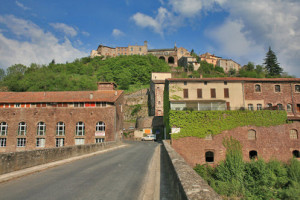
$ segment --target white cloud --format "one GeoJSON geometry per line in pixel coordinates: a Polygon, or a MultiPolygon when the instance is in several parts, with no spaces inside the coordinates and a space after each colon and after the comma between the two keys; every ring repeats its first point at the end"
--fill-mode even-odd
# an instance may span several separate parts
{"type": "Polygon", "coordinates": [[[118,29],[113,29],[112,34],[114,37],[119,37],[125,35],[123,32],[118,29]]]}
{"type": "Polygon", "coordinates": [[[51,26],[57,30],[62,32],[69,36],[73,37],[77,35],[77,31],[72,27],[63,23],[50,23],[51,26]]]}
{"type": "Polygon", "coordinates": [[[30,8],[25,6],[21,3],[18,1],[14,2],[16,3],[16,5],[24,10],[30,10],[30,8]]]}
{"type": "Polygon", "coordinates": [[[157,12],[157,14],[155,18],[152,17],[141,13],[136,13],[132,18],[138,26],[145,28],[148,27],[151,29],[153,29],[153,31],[160,34],[161,35],[163,35],[164,31],[168,28],[171,30],[180,26],[181,19],[175,16],[165,8],[161,7],[160,7],[157,12]]]}
{"type": "Polygon", "coordinates": [[[90,33],[89,33],[85,31],[80,32],[85,36],[88,36],[86,37],[90,36],[90,33]]]}
{"type": "Polygon", "coordinates": [[[9,38],[4,33],[0,33],[0,67],[5,68],[17,63],[21,63],[26,65],[30,65],[31,63],[46,64],[50,62],[53,58],[58,63],[62,63],[68,61],[72,61],[76,58],[84,57],[88,55],[88,53],[79,50],[73,47],[71,42],[66,37],[63,43],[60,43],[58,39],[51,33],[43,30],[38,26],[30,21],[17,18],[12,15],[7,16],[0,16],[0,23],[5,25],[7,28],[7,30],[11,36],[16,36],[22,40],[15,39],[9,38]]]}

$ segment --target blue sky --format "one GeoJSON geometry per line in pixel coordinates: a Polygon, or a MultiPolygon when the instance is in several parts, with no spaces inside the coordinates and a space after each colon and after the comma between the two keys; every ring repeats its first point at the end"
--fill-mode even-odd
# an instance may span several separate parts
{"type": "Polygon", "coordinates": [[[261,65],[269,46],[274,50],[282,67],[290,74],[300,77],[300,71],[298,67],[300,60],[300,0],[253,0],[249,1],[233,0],[117,0],[62,0],[0,0],[0,67],[4,69],[16,63],[21,63],[27,65],[31,63],[47,64],[53,59],[62,63],[86,56],[100,44],[111,46],[126,46],[130,44],[137,44],[142,45],[144,40],[148,41],[149,48],[173,48],[175,41],[178,47],[183,47],[189,50],[194,49],[196,53],[200,54],[208,52],[224,58],[232,59],[243,65],[250,61],[261,65]]]}

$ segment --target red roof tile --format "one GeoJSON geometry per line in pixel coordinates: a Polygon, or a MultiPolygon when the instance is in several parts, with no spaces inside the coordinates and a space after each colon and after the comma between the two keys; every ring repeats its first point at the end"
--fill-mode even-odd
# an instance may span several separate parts
{"type": "Polygon", "coordinates": [[[104,91],[105,90],[100,91],[99,90],[95,91],[72,91],[50,92],[0,92],[0,103],[23,103],[54,102],[108,102],[115,102],[120,96],[123,92],[122,90],[114,90],[108,91],[110,90],[104,91]]]}
{"type": "Polygon", "coordinates": [[[215,78],[172,78],[166,79],[173,82],[182,81],[190,81],[190,82],[194,81],[198,82],[196,81],[237,81],[254,82],[300,82],[300,78],[255,78],[237,77],[219,77],[215,78]]]}

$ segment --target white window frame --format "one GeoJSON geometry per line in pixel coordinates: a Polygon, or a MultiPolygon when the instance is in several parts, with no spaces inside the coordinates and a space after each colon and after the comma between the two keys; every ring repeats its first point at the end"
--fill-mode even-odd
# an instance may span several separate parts
{"type": "Polygon", "coordinates": [[[17,138],[17,147],[25,147],[26,145],[26,138],[17,138]]]}
{"type": "Polygon", "coordinates": [[[55,142],[56,142],[55,146],[58,147],[63,147],[64,145],[64,143],[65,139],[63,138],[56,138],[55,142]]]}
{"type": "Polygon", "coordinates": [[[295,92],[298,93],[300,92],[300,85],[295,85],[295,92]]]}
{"type": "Polygon", "coordinates": [[[84,136],[85,134],[85,126],[84,122],[77,122],[76,125],[76,136],[84,136]]]}
{"type": "Polygon", "coordinates": [[[40,136],[44,136],[46,131],[46,126],[45,122],[39,122],[37,126],[37,135],[40,136]]]}
{"type": "Polygon", "coordinates": [[[6,138],[0,138],[0,147],[6,147],[6,140],[7,142],[6,138]]]}
{"type": "Polygon", "coordinates": [[[75,138],[75,145],[84,145],[85,143],[85,138],[75,138]]]}
{"type": "Polygon", "coordinates": [[[45,147],[45,138],[36,138],[36,147],[45,147]]]}
{"type": "Polygon", "coordinates": [[[65,136],[65,123],[63,122],[58,122],[56,126],[56,135],[59,136],[65,136]]]}
{"type": "Polygon", "coordinates": [[[20,122],[18,126],[18,135],[24,135],[25,137],[27,129],[27,125],[26,122],[20,122]]]}
{"type": "Polygon", "coordinates": [[[102,131],[100,132],[105,132],[105,123],[101,121],[99,121],[98,123],[97,121],[96,127],[96,131],[100,131],[98,132],[102,131]]]}
{"type": "Polygon", "coordinates": [[[262,104],[257,104],[257,110],[262,110],[262,104]]]}
{"type": "Polygon", "coordinates": [[[103,143],[105,140],[105,138],[95,138],[95,143],[103,143]]]}
{"type": "Polygon", "coordinates": [[[287,104],[287,112],[292,112],[292,105],[291,104],[287,104]]]}
{"type": "Polygon", "coordinates": [[[0,125],[0,136],[6,136],[7,134],[7,130],[8,126],[6,122],[1,122],[0,125]]]}
{"type": "Polygon", "coordinates": [[[252,110],[253,112],[254,109],[253,104],[248,104],[248,110],[252,110]]]}

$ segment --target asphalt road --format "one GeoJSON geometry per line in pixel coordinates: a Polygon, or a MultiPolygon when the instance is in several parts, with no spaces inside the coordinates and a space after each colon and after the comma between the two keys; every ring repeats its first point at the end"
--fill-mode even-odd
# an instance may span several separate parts
{"type": "Polygon", "coordinates": [[[82,199],[91,200],[95,199],[100,200],[133,200],[138,198],[144,178],[147,172],[148,166],[154,152],[155,148],[159,144],[155,142],[133,142],[127,147],[118,149],[102,154],[97,155],[49,169],[45,171],[26,176],[21,178],[0,184],[0,200],[22,199],[31,200],[53,200],[82,199]]]}

